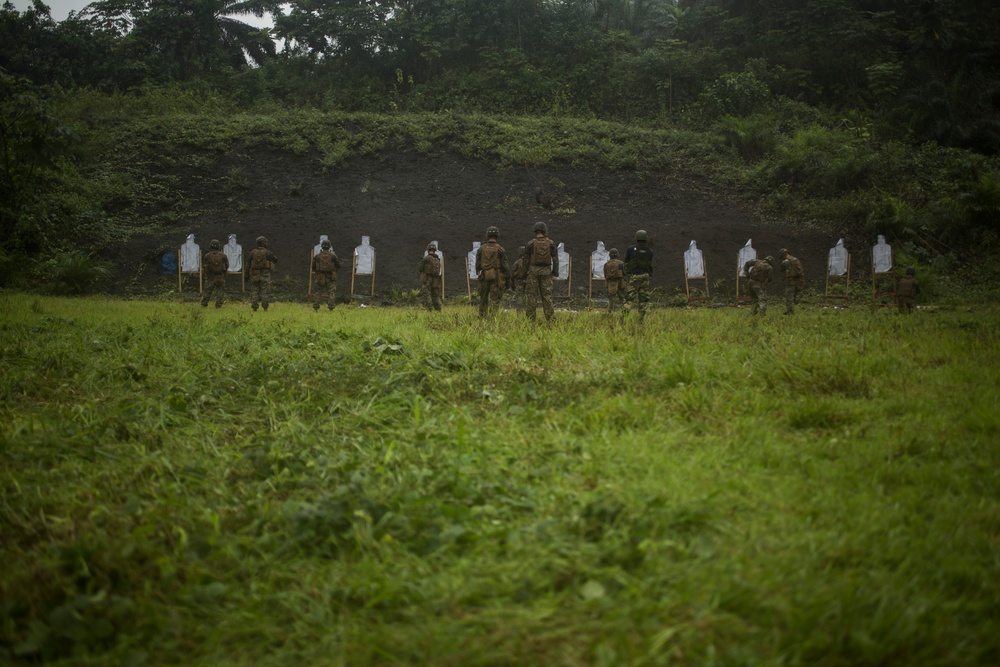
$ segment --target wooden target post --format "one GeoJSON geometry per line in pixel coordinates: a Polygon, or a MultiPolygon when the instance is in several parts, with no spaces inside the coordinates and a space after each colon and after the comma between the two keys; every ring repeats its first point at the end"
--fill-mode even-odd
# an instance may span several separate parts
{"type": "MultiPolygon", "coordinates": [[[[468,257],[466,257],[466,273],[467,291],[467,295],[471,302],[472,295],[471,288],[471,283],[472,279],[471,275],[472,271],[472,266],[470,262],[468,257]]],[[[443,291],[443,267],[442,269],[442,293],[443,291]]]]}
{"type": "Polygon", "coordinates": [[[199,295],[203,293],[203,269],[202,256],[200,247],[193,243],[193,235],[190,243],[197,249],[197,270],[185,270],[185,256],[183,252],[184,245],[178,248],[178,293],[183,292],[183,276],[198,274],[198,291],[199,295]]]}
{"type": "Polygon", "coordinates": [[[565,296],[560,296],[557,298],[570,298],[571,294],[572,264],[572,257],[567,254],[566,258],[567,266],[566,278],[558,277],[553,278],[554,282],[561,282],[565,280],[567,287],[565,296]]]}
{"type": "Polygon", "coordinates": [[[478,253],[482,247],[482,243],[478,241],[474,241],[472,245],[472,250],[466,254],[466,272],[467,294],[471,304],[472,297],[471,282],[476,281],[478,286],[478,278],[476,262],[478,253]]]}
{"type": "Polygon", "coordinates": [[[358,256],[355,252],[352,259],[352,269],[351,292],[352,296],[355,295],[355,277],[358,276],[370,275],[371,279],[370,292],[370,296],[374,296],[375,274],[375,254],[372,255],[372,271],[369,273],[357,273],[358,256]]]}
{"type": "Polygon", "coordinates": [[[703,252],[697,248],[695,242],[691,241],[689,248],[684,254],[685,289],[688,303],[706,300],[709,298],[709,286],[707,272],[707,266],[704,260],[703,252]],[[691,281],[704,281],[704,296],[692,296],[691,289],[691,281]]]}
{"type": "Polygon", "coordinates": [[[689,277],[686,270],[685,273],[685,287],[688,303],[710,299],[709,289],[709,285],[706,266],[706,272],[702,276],[689,277]],[[691,281],[703,281],[704,285],[704,296],[692,296],[691,289],[691,281]]]}
{"type": "Polygon", "coordinates": [[[604,272],[604,267],[610,259],[610,252],[605,246],[603,241],[598,241],[596,249],[590,253],[590,264],[588,294],[588,301],[593,303],[593,290],[595,281],[608,283],[604,272]]]}
{"type": "Polygon", "coordinates": [[[892,247],[885,243],[884,236],[879,235],[877,244],[872,247],[872,279],[873,301],[877,305],[880,299],[887,297],[892,300],[886,305],[892,305],[896,295],[896,282],[894,258],[892,247]]]}
{"type": "Polygon", "coordinates": [[[599,277],[595,276],[595,267],[594,256],[591,254],[590,263],[590,276],[588,294],[588,300],[593,302],[593,290],[595,281],[607,283],[606,277],[599,277]]]}
{"type": "Polygon", "coordinates": [[[824,297],[824,301],[833,300],[840,300],[846,304],[849,300],[849,292],[851,265],[851,254],[845,249],[842,238],[835,247],[831,249],[829,253],[824,297]],[[842,287],[843,292],[838,291],[842,287]]]}
{"type": "Polygon", "coordinates": [[[239,274],[241,279],[241,291],[245,293],[245,272],[243,268],[244,262],[242,246],[237,243],[235,234],[231,234],[227,243],[222,249],[229,261],[229,267],[226,275],[239,274]]]}
{"type": "Polygon", "coordinates": [[[371,285],[370,295],[374,297],[375,289],[376,251],[370,246],[370,236],[362,236],[362,241],[361,245],[355,248],[352,254],[351,287],[350,292],[352,297],[357,296],[355,293],[355,280],[357,275],[370,275],[371,285]],[[364,265],[359,268],[359,257],[364,254],[364,265]],[[370,267],[368,261],[370,258],[370,267]]]}
{"type": "Polygon", "coordinates": [[[749,277],[744,271],[744,267],[746,262],[757,259],[757,252],[752,246],[752,238],[737,252],[736,283],[736,293],[735,304],[737,307],[742,303],[748,303],[752,301],[751,297],[742,293],[741,286],[742,281],[745,277],[749,281],[749,277]]]}

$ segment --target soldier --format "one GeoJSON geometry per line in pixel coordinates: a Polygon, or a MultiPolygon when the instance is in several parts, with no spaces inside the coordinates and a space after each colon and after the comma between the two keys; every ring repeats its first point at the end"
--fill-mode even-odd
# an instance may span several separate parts
{"type": "Polygon", "coordinates": [[[906,268],[906,274],[897,287],[896,293],[898,309],[900,313],[908,314],[912,313],[915,307],[915,299],[920,293],[920,286],[915,277],[915,268],[911,266],[906,268]]]}
{"type": "Polygon", "coordinates": [[[624,262],[626,275],[628,279],[628,292],[627,297],[630,304],[635,304],[640,314],[640,318],[644,320],[649,294],[649,280],[652,273],[652,262],[653,254],[648,245],[648,236],[646,230],[637,230],[635,237],[635,244],[627,249],[624,262]]]}
{"type": "Polygon", "coordinates": [[[251,307],[255,312],[260,304],[266,312],[269,306],[271,289],[271,272],[277,260],[276,256],[267,248],[267,239],[260,235],[256,240],[257,247],[250,252],[250,259],[251,307]]]}
{"type": "Polygon", "coordinates": [[[437,254],[437,245],[432,242],[427,247],[427,253],[422,259],[419,266],[421,285],[421,294],[424,305],[429,310],[441,311],[442,307],[442,283],[440,258],[437,254]]]}
{"type": "Polygon", "coordinates": [[[619,259],[619,252],[616,248],[612,248],[609,252],[610,259],[603,265],[603,270],[607,288],[609,301],[609,312],[613,312],[619,309],[626,290],[626,285],[624,269],[624,262],[619,259]]]}
{"type": "Polygon", "coordinates": [[[499,231],[497,227],[491,225],[487,230],[487,241],[478,248],[476,255],[476,262],[477,278],[479,285],[479,314],[482,319],[491,310],[495,312],[499,309],[505,286],[510,278],[510,269],[505,249],[498,243],[499,231]]]}
{"type": "Polygon", "coordinates": [[[314,297],[313,309],[318,312],[322,295],[326,292],[328,309],[333,310],[335,306],[335,297],[337,276],[340,266],[339,258],[332,250],[330,240],[323,239],[321,246],[321,250],[313,257],[312,264],[313,275],[316,289],[314,297]]]}
{"type": "Polygon", "coordinates": [[[763,317],[766,313],[766,289],[771,280],[773,259],[770,255],[761,260],[749,260],[743,268],[749,279],[746,289],[752,300],[752,314],[760,313],[763,317]]]}
{"type": "Polygon", "coordinates": [[[553,280],[558,274],[558,266],[557,244],[547,236],[547,225],[543,222],[536,222],[534,226],[535,237],[526,244],[524,257],[527,264],[525,283],[526,314],[530,320],[535,321],[539,300],[546,318],[550,323],[554,318],[554,310],[552,298],[553,280]]]}
{"type": "Polygon", "coordinates": [[[203,292],[201,305],[206,308],[213,293],[216,299],[215,307],[220,309],[224,302],[225,284],[226,273],[229,267],[229,259],[221,249],[221,243],[217,240],[212,240],[210,244],[210,251],[203,257],[203,265],[209,281],[208,288],[203,292]]]}
{"type": "Polygon", "coordinates": [[[778,258],[780,262],[780,267],[785,276],[785,296],[786,310],[784,314],[789,315],[794,314],[795,306],[797,303],[799,293],[803,290],[805,285],[803,268],[799,259],[791,255],[788,250],[783,248],[779,251],[778,258]]]}

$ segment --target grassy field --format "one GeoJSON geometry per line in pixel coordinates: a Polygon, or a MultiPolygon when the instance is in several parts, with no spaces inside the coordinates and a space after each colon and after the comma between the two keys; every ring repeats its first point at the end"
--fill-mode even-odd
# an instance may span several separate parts
{"type": "Polygon", "coordinates": [[[117,665],[1000,665],[1000,308],[989,306],[898,315],[890,310],[805,308],[797,316],[756,319],[740,309],[655,310],[643,324],[613,320],[598,312],[560,313],[555,326],[531,326],[513,312],[482,324],[468,305],[432,315],[415,309],[345,308],[315,314],[304,305],[283,304],[254,315],[244,304],[204,310],[195,304],[49,298],[0,291],[0,664],[117,665]]]}

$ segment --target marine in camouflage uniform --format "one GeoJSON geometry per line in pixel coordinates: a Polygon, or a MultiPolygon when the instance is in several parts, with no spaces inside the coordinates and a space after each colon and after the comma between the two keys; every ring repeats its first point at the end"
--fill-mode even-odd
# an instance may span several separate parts
{"type": "Polygon", "coordinates": [[[267,248],[267,239],[260,235],[256,240],[257,247],[251,251],[249,264],[251,291],[251,308],[257,312],[259,304],[266,311],[269,307],[271,292],[271,272],[277,260],[276,256],[267,248]]]}
{"type": "Polygon", "coordinates": [[[755,315],[759,312],[762,316],[766,314],[766,290],[771,281],[773,259],[770,255],[761,260],[750,260],[744,265],[744,270],[749,278],[746,289],[752,301],[752,308],[751,313],[755,315]]]}
{"type": "Polygon", "coordinates": [[[805,285],[804,276],[804,271],[800,260],[790,254],[788,250],[783,248],[778,252],[778,259],[780,262],[780,267],[785,277],[785,299],[786,309],[785,314],[789,315],[794,314],[795,307],[797,303],[799,293],[803,290],[805,285]]]}
{"type": "Polygon", "coordinates": [[[505,287],[510,275],[510,269],[505,249],[498,243],[499,231],[495,226],[490,226],[487,230],[487,241],[478,248],[476,255],[476,263],[479,298],[479,317],[484,317],[491,311],[495,313],[499,310],[505,287]]]}
{"type": "Polygon", "coordinates": [[[315,290],[313,307],[315,311],[319,310],[321,300],[325,292],[328,309],[332,311],[335,307],[337,273],[340,267],[340,260],[333,251],[329,240],[323,240],[321,247],[321,251],[314,256],[312,262],[312,267],[315,290]]]}
{"type": "Polygon", "coordinates": [[[641,319],[644,319],[649,298],[649,283],[652,272],[652,263],[653,253],[648,244],[648,236],[646,230],[638,230],[635,236],[636,244],[627,249],[625,257],[625,271],[628,281],[627,301],[630,308],[634,307],[638,310],[641,319]]]}
{"type": "Polygon", "coordinates": [[[916,279],[914,267],[907,267],[905,276],[899,283],[896,290],[897,304],[900,313],[907,314],[912,313],[915,308],[915,302],[916,298],[920,293],[920,287],[919,283],[916,279]]]}
{"type": "Polygon", "coordinates": [[[525,257],[527,264],[525,283],[526,314],[530,320],[535,321],[537,309],[540,303],[547,321],[551,322],[554,318],[553,293],[553,278],[558,275],[558,257],[557,244],[547,236],[547,227],[544,222],[537,222],[534,226],[535,237],[525,245],[525,257]]]}
{"type": "Polygon", "coordinates": [[[432,243],[427,246],[427,253],[422,259],[419,265],[419,269],[421,284],[421,296],[424,306],[429,310],[441,311],[442,307],[442,282],[440,258],[437,253],[436,244],[432,243]]]}
{"type": "Polygon", "coordinates": [[[607,288],[609,301],[608,312],[614,312],[621,308],[623,298],[626,292],[625,267],[624,262],[619,259],[619,251],[613,247],[609,252],[610,259],[602,266],[607,288]]]}
{"type": "Polygon", "coordinates": [[[210,244],[210,251],[203,257],[203,264],[208,280],[208,285],[203,293],[201,303],[202,307],[206,307],[214,294],[216,300],[215,307],[220,309],[224,302],[226,273],[229,267],[229,259],[221,249],[221,243],[217,240],[212,240],[210,244]]]}

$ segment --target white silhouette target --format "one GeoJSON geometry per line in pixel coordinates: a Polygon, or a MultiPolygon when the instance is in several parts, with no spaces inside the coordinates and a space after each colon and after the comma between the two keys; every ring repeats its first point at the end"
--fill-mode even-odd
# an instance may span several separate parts
{"type": "Polygon", "coordinates": [[[228,273],[242,273],[243,269],[242,263],[243,259],[243,253],[242,246],[237,243],[237,239],[235,234],[230,234],[226,244],[222,249],[229,262],[228,273]]]}
{"type": "Polygon", "coordinates": [[[687,278],[691,279],[702,278],[706,277],[705,265],[702,251],[697,248],[696,241],[691,240],[688,249],[684,254],[684,261],[687,278]]]}

